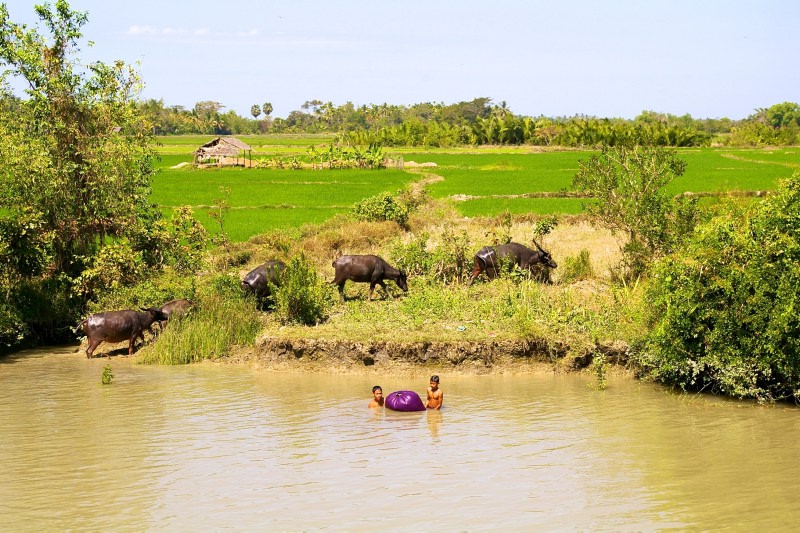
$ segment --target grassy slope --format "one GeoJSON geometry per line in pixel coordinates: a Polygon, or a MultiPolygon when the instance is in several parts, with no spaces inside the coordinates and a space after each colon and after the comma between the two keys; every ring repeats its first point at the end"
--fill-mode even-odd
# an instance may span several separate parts
{"type": "MultiPolygon", "coordinates": [[[[348,302],[335,304],[328,320],[316,327],[284,326],[270,313],[261,314],[261,336],[280,339],[341,339],[359,342],[371,340],[416,341],[451,341],[534,340],[548,346],[563,346],[577,354],[592,352],[597,344],[634,340],[642,331],[642,285],[621,287],[609,284],[609,269],[619,261],[619,244],[612,234],[583,223],[561,224],[541,242],[563,267],[554,272],[552,285],[504,280],[488,283],[483,280],[468,288],[462,283],[446,284],[423,277],[410,277],[410,292],[402,295],[395,285],[388,284],[396,298],[366,301],[367,285],[347,283],[348,302]],[[565,262],[583,251],[588,252],[593,272],[589,279],[564,283],[561,278],[565,262]]],[[[338,219],[293,235],[285,252],[278,252],[273,237],[263,236],[235,245],[230,255],[247,250],[248,264],[224,268],[236,279],[261,262],[274,257],[288,258],[302,252],[313,262],[320,277],[329,281],[334,276],[330,258],[342,253],[377,253],[394,263],[393,248],[426,232],[430,251],[440,244],[444,231],[467,233],[469,254],[491,242],[491,235],[502,231],[491,218],[464,219],[449,200],[439,198],[424,206],[410,221],[412,231],[407,233],[391,223],[356,223],[338,219]]],[[[494,190],[482,183],[473,183],[476,175],[495,183],[503,183],[506,191],[530,192],[528,174],[550,174],[537,183],[550,183],[550,189],[565,181],[582,153],[522,154],[517,150],[508,153],[407,153],[404,160],[435,161],[441,165],[425,171],[446,177],[445,184],[431,184],[434,197],[494,190]]],[[[776,178],[789,173],[800,156],[796,151],[771,160],[759,151],[695,150],[681,152],[690,164],[683,186],[695,190],[716,190],[749,184],[760,189],[770,188],[776,178]]],[[[274,208],[230,210],[229,217],[264,224],[260,229],[254,223],[242,236],[276,227],[273,220],[258,220],[260,213],[298,211],[274,208]]],[[[179,181],[201,176],[220,176],[239,187],[247,188],[252,172],[234,169],[230,173],[185,171],[173,178],[179,181]]],[[[263,176],[266,190],[304,176],[296,171],[267,171],[263,176]]],[[[511,228],[511,236],[516,242],[530,243],[533,226],[519,217],[511,228]]],[[[195,181],[186,194],[198,194],[191,189],[203,189],[213,198],[218,184],[212,180],[195,181]]],[[[381,181],[379,190],[390,190],[405,179],[417,179],[416,175],[397,173],[391,186],[381,181]]],[[[269,197],[253,194],[251,199],[246,195],[230,195],[238,202],[267,202],[269,197]]],[[[497,214],[497,199],[481,198],[473,202],[487,202],[484,214],[497,214]]],[[[321,182],[336,174],[320,172],[310,174],[321,182]]],[[[156,181],[156,193],[169,197],[168,188],[157,190],[162,183],[156,181]]],[[[372,176],[395,176],[381,171],[372,176]]],[[[322,196],[319,203],[332,201],[328,196],[322,196]]],[[[513,201],[530,202],[543,199],[521,199],[513,201]]],[[[177,183],[173,192],[185,186],[177,183]]],[[[170,179],[168,173],[158,179],[170,179]]]]}

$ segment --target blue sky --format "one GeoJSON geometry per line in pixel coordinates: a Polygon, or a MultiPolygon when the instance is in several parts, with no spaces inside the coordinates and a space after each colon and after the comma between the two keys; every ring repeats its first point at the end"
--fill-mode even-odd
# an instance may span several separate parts
{"type": "MultiPolygon", "coordinates": [[[[644,110],[707,118],[744,118],[757,109],[786,101],[800,102],[800,2],[785,0],[670,1],[474,0],[332,1],[178,0],[71,0],[71,7],[90,14],[83,34],[96,45],[80,50],[81,60],[140,62],[139,70],[147,86],[141,97],[163,99],[165,104],[192,108],[197,101],[214,100],[246,117],[252,104],[273,103],[275,117],[284,117],[308,100],[318,99],[340,105],[350,101],[356,105],[467,101],[477,97],[491,97],[496,104],[504,101],[515,114],[538,116],[586,115],[632,118],[644,110]]],[[[12,21],[36,23],[31,1],[6,0],[12,21]]]]}

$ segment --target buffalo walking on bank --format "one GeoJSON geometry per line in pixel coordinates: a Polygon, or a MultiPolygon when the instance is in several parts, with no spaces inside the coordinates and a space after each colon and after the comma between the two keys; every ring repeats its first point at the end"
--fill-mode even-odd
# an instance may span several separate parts
{"type": "Polygon", "coordinates": [[[154,325],[157,323],[161,331],[171,319],[182,317],[189,313],[196,305],[193,301],[186,299],[176,299],[168,302],[161,306],[160,310],[164,315],[167,318],[163,320],[157,320],[154,325]]]}
{"type": "Polygon", "coordinates": [[[128,355],[132,355],[135,341],[139,337],[144,344],[144,331],[149,329],[155,321],[167,321],[167,316],[158,308],[141,308],[141,311],[127,310],[109,311],[91,315],[81,322],[76,328],[76,333],[83,331],[87,338],[88,344],[86,351],[87,358],[92,358],[94,350],[103,342],[115,343],[129,340],[128,355]]]}
{"type": "Polygon", "coordinates": [[[344,287],[347,280],[370,284],[368,300],[371,300],[375,286],[380,285],[386,294],[392,297],[385,285],[385,280],[393,280],[403,292],[408,292],[407,277],[405,272],[394,267],[381,258],[375,255],[343,255],[331,263],[335,270],[335,277],[330,283],[338,286],[340,298],[344,302],[344,287]]]}
{"type": "Polygon", "coordinates": [[[538,264],[551,268],[557,268],[557,263],[553,260],[551,255],[547,252],[534,240],[537,250],[533,250],[521,244],[513,242],[496,246],[487,246],[478,251],[474,257],[474,268],[467,284],[469,286],[484,271],[490,281],[499,276],[503,265],[513,265],[533,273],[538,264]]]}
{"type": "Polygon", "coordinates": [[[251,294],[255,296],[261,304],[272,295],[270,291],[270,284],[276,286],[280,286],[282,275],[286,268],[286,264],[279,260],[270,260],[252,270],[245,276],[241,282],[241,288],[247,294],[251,294]]]}

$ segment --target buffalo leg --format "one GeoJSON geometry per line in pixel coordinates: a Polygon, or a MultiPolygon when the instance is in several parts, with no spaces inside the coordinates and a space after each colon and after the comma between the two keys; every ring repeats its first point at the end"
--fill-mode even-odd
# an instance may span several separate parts
{"type": "Polygon", "coordinates": [[[338,290],[340,297],[341,302],[345,302],[344,288],[345,282],[340,282],[342,283],[338,283],[338,290]]]}
{"type": "Polygon", "coordinates": [[[471,286],[473,282],[480,274],[483,270],[482,265],[476,260],[475,262],[473,271],[468,281],[467,286],[471,286]]]}
{"type": "Polygon", "coordinates": [[[387,288],[384,281],[383,280],[379,280],[377,283],[381,286],[385,294],[389,296],[390,299],[393,299],[393,297],[387,288]]]}
{"type": "Polygon", "coordinates": [[[93,356],[93,352],[102,341],[98,340],[90,339],[86,351],[87,358],[92,358],[93,356]]]}

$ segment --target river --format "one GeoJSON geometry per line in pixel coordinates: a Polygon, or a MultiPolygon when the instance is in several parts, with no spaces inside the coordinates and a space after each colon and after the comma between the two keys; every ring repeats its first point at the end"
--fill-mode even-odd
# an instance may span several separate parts
{"type": "Polygon", "coordinates": [[[23,352],[0,359],[0,531],[78,530],[83,531],[199,530],[270,531],[468,531],[716,529],[769,530],[797,528],[800,505],[800,410],[788,405],[763,406],[708,396],[674,394],[658,386],[621,377],[609,378],[606,391],[594,390],[591,375],[440,376],[445,408],[438,412],[404,413],[367,408],[373,384],[381,384],[385,394],[402,388],[424,393],[428,379],[424,377],[276,373],[239,366],[208,364],[177,367],[143,366],[123,357],[88,359],[73,347],[23,352]],[[101,385],[102,368],[109,362],[114,374],[113,384],[101,385]]]}

